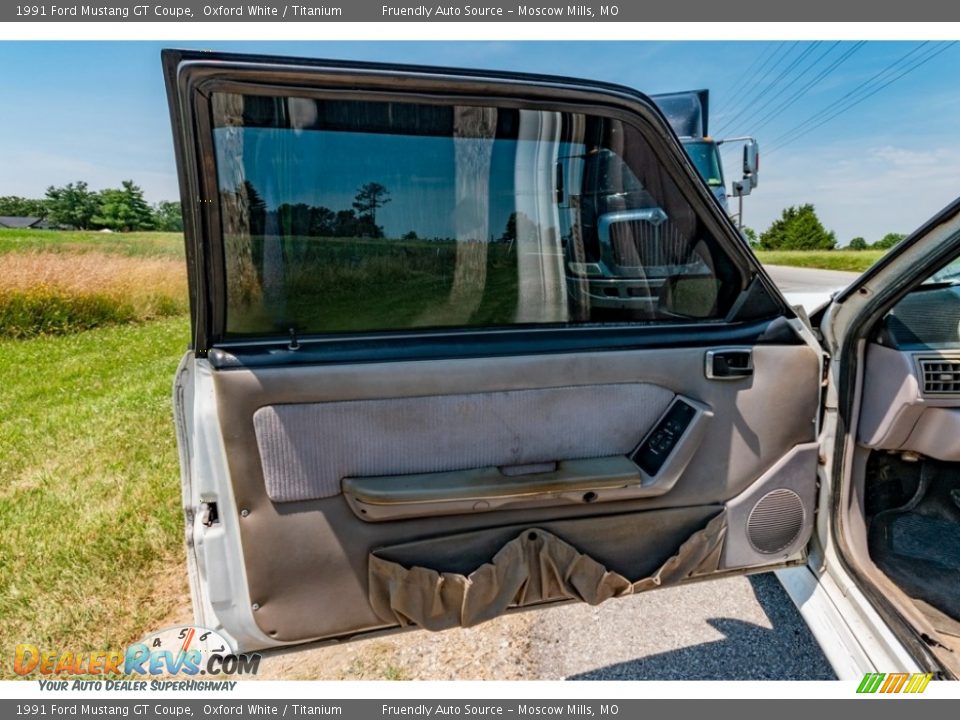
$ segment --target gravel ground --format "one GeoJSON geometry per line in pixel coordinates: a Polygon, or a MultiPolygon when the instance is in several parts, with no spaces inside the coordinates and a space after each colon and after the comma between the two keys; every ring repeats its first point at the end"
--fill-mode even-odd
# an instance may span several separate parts
{"type": "Polygon", "coordinates": [[[793,680],[834,679],[831,669],[789,598],[771,573],[747,578],[731,578],[654,591],[593,607],[582,604],[571,604],[499,618],[475,628],[433,633],[411,632],[335,645],[266,653],[261,666],[260,679],[380,679],[465,680],[475,679],[580,680],[786,679],[793,680]]]}
{"type": "Polygon", "coordinates": [[[608,680],[804,680],[835,679],[832,670],[790,599],[772,573],[747,577],[737,577],[660,590],[595,607],[575,606],[558,607],[543,612],[534,625],[530,648],[537,660],[539,676],[545,679],[608,680]]]}

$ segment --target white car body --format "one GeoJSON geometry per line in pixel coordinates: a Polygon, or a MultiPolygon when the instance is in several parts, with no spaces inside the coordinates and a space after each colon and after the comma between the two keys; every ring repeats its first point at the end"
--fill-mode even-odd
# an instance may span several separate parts
{"type": "MultiPolygon", "coordinates": [[[[185,210],[195,343],[178,370],[174,392],[193,607],[198,623],[219,631],[240,651],[352,636],[436,620],[427,601],[387,594],[433,572],[438,578],[433,600],[476,581],[448,553],[453,546],[489,559],[489,548],[535,541],[544,526],[557,529],[554,561],[566,552],[562,537],[578,537],[613,567],[625,557],[663,554],[663,563],[616,579],[611,595],[719,575],[775,570],[840,678],[855,679],[868,672],[949,672],[910,614],[871,593],[842,546],[856,425],[863,357],[862,318],[960,254],[960,203],[906,240],[845,291],[790,294],[785,301],[698,177],[669,128],[644,97],[627,89],[564,79],[168,51],[164,56],[185,210]],[[215,171],[215,158],[239,174],[248,158],[241,133],[250,124],[256,154],[272,150],[256,132],[288,133],[291,144],[317,129],[325,103],[389,93],[429,98],[411,138],[452,103],[450,87],[508,113],[524,103],[608,103],[619,112],[588,118],[623,133],[620,116],[627,114],[653,148],[646,170],[681,187],[673,205],[692,210],[696,232],[713,236],[743,280],[730,313],[697,325],[697,337],[666,322],[667,341],[644,326],[526,327],[497,334],[426,328],[396,335],[370,331],[360,339],[290,329],[288,337],[266,330],[252,340],[234,339],[228,325],[222,214],[247,225],[236,244],[253,246],[252,211],[215,171]],[[652,406],[636,449],[608,448],[615,425],[586,447],[582,435],[554,418],[589,407],[610,388],[639,397],[623,417],[652,406]],[[797,497],[797,532],[776,548],[759,547],[749,520],[775,491],[797,497]],[[509,462],[477,440],[488,430],[518,458],[525,443],[553,454],[509,462]],[[475,351],[471,343],[511,342],[509,349],[475,351]],[[490,486],[491,477],[515,483],[516,492],[490,486]],[[661,454],[660,465],[647,469],[643,452],[661,454]],[[683,405],[690,414],[681,424],[671,412],[683,405]],[[446,356],[445,342],[470,345],[446,356]],[[507,545],[502,535],[529,526],[507,545]],[[478,447],[476,462],[455,464],[478,447]],[[776,374],[783,362],[800,377],[776,374]],[[537,476],[547,473],[557,482],[547,488],[537,476]],[[730,517],[717,538],[710,529],[730,517]],[[802,316],[822,318],[815,329],[802,316]],[[502,419],[510,434],[496,437],[502,419]],[[343,468],[323,464],[336,455],[343,468]],[[423,355],[398,355],[409,346],[423,355]]],[[[526,110],[516,134],[535,134],[537,143],[513,175],[534,188],[518,200],[545,225],[583,205],[574,179],[596,152],[577,154],[559,181],[561,111],[526,110]]],[[[540,285],[518,289],[549,309],[551,322],[565,315],[563,261],[574,236],[561,247],[559,224],[528,239],[540,285]]],[[[631,276],[633,289],[668,320],[680,316],[683,273],[674,287],[631,276]]],[[[579,587],[558,590],[545,581],[531,604],[578,597],[579,587]]],[[[619,407],[612,393],[592,421],[602,425],[619,407]]],[[[585,125],[588,111],[581,110],[569,127],[585,125]]],[[[436,628],[451,626],[447,605],[436,628]]],[[[318,242],[288,252],[305,256],[318,242]]],[[[330,111],[331,125],[350,114],[330,111]]],[[[404,252],[410,258],[423,248],[410,244],[404,252]]],[[[608,210],[598,225],[621,216],[608,210]]]]}

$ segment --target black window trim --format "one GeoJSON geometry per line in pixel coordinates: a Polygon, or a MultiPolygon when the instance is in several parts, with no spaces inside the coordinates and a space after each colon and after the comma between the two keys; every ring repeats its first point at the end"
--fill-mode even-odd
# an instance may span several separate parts
{"type": "Polygon", "coordinates": [[[299,340],[292,349],[289,341],[258,341],[221,343],[211,350],[207,357],[216,369],[226,369],[304,365],[418,361],[581,353],[597,353],[637,350],[656,350],[697,347],[780,345],[804,345],[804,341],[787,319],[780,318],[731,323],[719,321],[708,324],[663,324],[639,327],[619,326],[590,326],[505,330],[494,328],[478,332],[470,331],[404,334],[390,333],[359,337],[328,337],[299,340]]]}

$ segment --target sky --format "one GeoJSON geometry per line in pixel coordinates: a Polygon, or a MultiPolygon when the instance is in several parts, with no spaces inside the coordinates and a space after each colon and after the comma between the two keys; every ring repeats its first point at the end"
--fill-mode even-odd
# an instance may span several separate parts
{"type": "MultiPolygon", "coordinates": [[[[0,194],[42,198],[47,187],[85,179],[93,189],[118,186],[123,179],[134,179],[151,202],[178,198],[170,127],[159,57],[161,47],[170,47],[538,72],[617,82],[650,94],[707,87],[710,91],[710,134],[718,138],[753,134],[761,145],[761,169],[758,187],[744,201],[744,223],[762,232],[786,206],[813,203],[827,228],[835,231],[841,245],[859,235],[871,242],[890,232],[910,232],[960,194],[960,44],[905,42],[685,42],[208,42],[45,42],[0,42],[0,194]],[[883,86],[911,67],[916,69],[883,86]]],[[[724,159],[728,184],[738,177],[739,153],[732,144],[724,159]]]]}

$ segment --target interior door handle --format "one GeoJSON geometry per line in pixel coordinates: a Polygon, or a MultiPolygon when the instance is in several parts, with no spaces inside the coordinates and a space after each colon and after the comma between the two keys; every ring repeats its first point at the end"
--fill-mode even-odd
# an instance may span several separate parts
{"type": "Polygon", "coordinates": [[[705,372],[707,379],[732,380],[753,375],[752,351],[748,348],[734,348],[732,349],[721,349],[708,351],[706,355],[705,372]]]}

